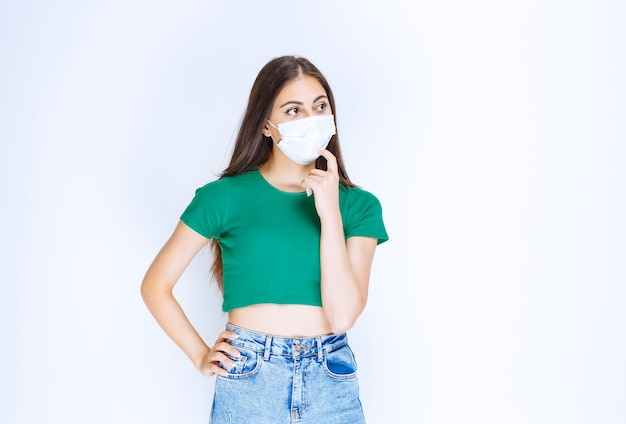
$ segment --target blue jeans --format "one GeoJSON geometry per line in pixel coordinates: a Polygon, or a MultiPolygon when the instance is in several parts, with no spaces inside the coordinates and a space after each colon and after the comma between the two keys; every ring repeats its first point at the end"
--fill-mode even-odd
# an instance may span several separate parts
{"type": "Polygon", "coordinates": [[[217,376],[210,424],[266,424],[294,423],[337,424],[363,424],[365,421],[359,397],[359,390],[356,373],[357,368],[353,353],[348,345],[346,334],[332,335],[309,338],[284,338],[258,333],[228,324],[226,329],[237,333],[239,337],[231,342],[241,353],[241,358],[232,358],[236,363],[227,377],[217,376]]]}

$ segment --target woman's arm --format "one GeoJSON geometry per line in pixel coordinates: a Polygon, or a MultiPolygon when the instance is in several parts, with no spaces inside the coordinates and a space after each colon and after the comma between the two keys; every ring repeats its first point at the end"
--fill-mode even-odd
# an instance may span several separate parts
{"type": "Polygon", "coordinates": [[[179,222],[172,235],[160,251],[149,268],[143,280],[141,287],[141,294],[148,308],[158,323],[170,338],[183,350],[199,371],[208,376],[218,373],[225,376],[226,371],[217,364],[221,361],[227,366],[232,366],[233,362],[222,352],[227,352],[234,356],[238,356],[239,352],[224,340],[236,337],[235,333],[223,331],[212,349],[208,347],[191,324],[180,305],[173,296],[173,288],[182,274],[199,250],[207,244],[208,240],[188,227],[184,223],[179,222]]]}
{"type": "Polygon", "coordinates": [[[308,177],[302,182],[308,194],[313,193],[315,197],[315,204],[321,224],[320,252],[322,305],[333,334],[348,331],[354,324],[366,305],[371,265],[378,239],[365,237],[352,237],[345,241],[338,197],[338,186],[339,182],[336,158],[328,150],[319,151],[327,160],[327,171],[313,169],[308,177]]]}
{"type": "Polygon", "coordinates": [[[340,238],[336,236],[336,231],[329,228],[325,232],[322,228],[320,260],[321,260],[321,287],[323,308],[331,326],[332,333],[340,333],[349,330],[354,324],[365,307],[367,301],[370,271],[377,242],[377,239],[362,237],[351,237],[345,242],[343,236],[343,229],[341,227],[340,238]]]}

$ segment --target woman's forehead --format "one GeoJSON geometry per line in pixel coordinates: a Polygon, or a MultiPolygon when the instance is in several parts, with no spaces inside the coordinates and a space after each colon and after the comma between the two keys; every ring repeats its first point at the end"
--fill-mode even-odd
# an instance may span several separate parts
{"type": "Polygon", "coordinates": [[[288,101],[292,101],[302,102],[313,101],[321,95],[327,96],[326,90],[316,78],[307,75],[303,75],[287,82],[280,91],[274,103],[280,105],[288,101]]]}

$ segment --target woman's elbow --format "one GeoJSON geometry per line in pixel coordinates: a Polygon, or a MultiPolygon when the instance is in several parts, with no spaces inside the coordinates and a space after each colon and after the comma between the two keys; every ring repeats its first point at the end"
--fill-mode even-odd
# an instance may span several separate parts
{"type": "Polygon", "coordinates": [[[337,320],[334,322],[330,322],[330,327],[331,333],[336,334],[340,334],[345,333],[351,329],[356,321],[356,320],[337,320]]]}
{"type": "Polygon", "coordinates": [[[141,285],[140,288],[140,294],[145,304],[148,305],[150,302],[150,300],[153,296],[154,290],[151,284],[146,280],[144,280],[141,285]]]}
{"type": "Polygon", "coordinates": [[[142,298],[145,303],[149,305],[152,301],[162,296],[162,294],[165,294],[166,292],[156,280],[151,278],[144,278],[140,287],[140,293],[142,298]]]}
{"type": "Polygon", "coordinates": [[[140,294],[142,298],[144,301],[145,302],[147,298],[149,298],[151,290],[151,289],[148,283],[147,283],[145,279],[141,284],[140,287],[140,294]]]}
{"type": "Polygon", "coordinates": [[[339,334],[344,333],[348,331],[353,327],[364,308],[360,306],[357,308],[352,309],[348,308],[343,308],[331,314],[328,318],[330,329],[333,334],[339,334]]]}

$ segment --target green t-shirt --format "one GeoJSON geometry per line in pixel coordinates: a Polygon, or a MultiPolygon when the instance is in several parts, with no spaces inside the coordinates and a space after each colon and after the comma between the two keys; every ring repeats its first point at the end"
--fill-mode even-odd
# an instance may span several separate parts
{"type": "MultiPolygon", "coordinates": [[[[299,304],[321,306],[320,274],[320,221],[314,205],[314,196],[307,197],[305,192],[294,193],[281,191],[273,186],[256,169],[240,175],[218,179],[198,189],[192,201],[181,216],[181,221],[204,237],[218,239],[222,252],[224,287],[224,301],[222,307],[224,312],[237,308],[262,303],[287,304],[299,304]]],[[[382,209],[379,201],[374,195],[359,188],[347,188],[340,185],[339,200],[345,238],[356,236],[376,238],[379,244],[389,239],[382,218],[382,209]]]]}

